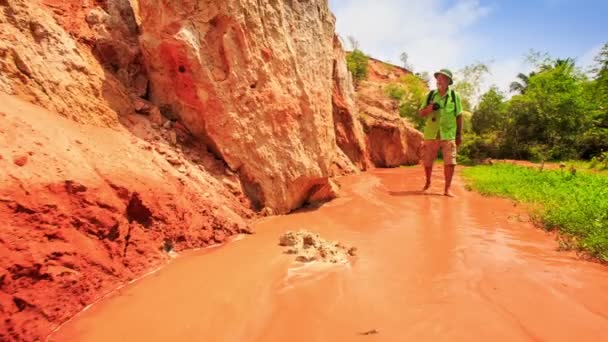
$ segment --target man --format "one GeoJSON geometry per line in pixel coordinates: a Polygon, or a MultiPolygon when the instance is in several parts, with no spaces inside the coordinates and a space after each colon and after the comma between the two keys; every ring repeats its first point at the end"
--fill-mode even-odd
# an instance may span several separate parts
{"type": "Polygon", "coordinates": [[[450,189],[451,183],[455,168],[456,162],[456,151],[462,140],[462,131],[463,125],[461,100],[459,95],[449,87],[453,84],[452,72],[447,69],[442,69],[434,74],[437,85],[437,89],[430,92],[420,108],[419,113],[422,117],[426,117],[425,129],[424,129],[423,162],[426,178],[426,182],[422,191],[424,192],[428,190],[431,184],[431,177],[434,159],[436,159],[439,148],[442,149],[444,161],[444,176],[445,180],[444,195],[452,197],[454,196],[450,189]]]}

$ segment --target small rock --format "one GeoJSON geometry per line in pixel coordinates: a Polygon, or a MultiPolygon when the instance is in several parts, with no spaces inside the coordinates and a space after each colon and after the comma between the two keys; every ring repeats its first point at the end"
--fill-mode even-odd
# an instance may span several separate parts
{"type": "Polygon", "coordinates": [[[28,156],[26,155],[17,155],[19,156],[15,156],[13,159],[14,164],[20,167],[22,167],[27,164],[28,160],[28,156]]]}
{"type": "Polygon", "coordinates": [[[274,211],[270,208],[268,207],[264,207],[260,212],[261,215],[264,216],[270,216],[274,215],[274,211]]]}
{"type": "Polygon", "coordinates": [[[296,234],[292,232],[288,232],[286,233],[280,237],[279,244],[281,246],[296,246],[300,244],[301,240],[301,238],[296,235],[296,234]]]}
{"type": "Polygon", "coordinates": [[[152,107],[149,114],[149,118],[151,122],[155,125],[160,126],[163,124],[163,117],[158,107],[152,107]]]}
{"type": "Polygon", "coordinates": [[[223,242],[226,240],[226,236],[224,232],[220,230],[215,230],[213,234],[214,234],[213,236],[214,240],[218,243],[222,243],[223,242]]]}
{"type": "Polygon", "coordinates": [[[307,235],[303,237],[303,246],[304,248],[317,247],[318,244],[314,236],[312,235],[307,235]]]}
{"type": "Polygon", "coordinates": [[[162,127],[166,129],[170,129],[172,126],[172,124],[170,120],[167,120],[163,125],[162,127]]]}
{"type": "Polygon", "coordinates": [[[172,145],[176,145],[177,143],[177,133],[174,131],[169,131],[169,135],[168,139],[169,141],[172,145]]]}
{"type": "Polygon", "coordinates": [[[235,182],[234,182],[227,178],[226,178],[222,180],[222,182],[233,194],[237,192],[240,192],[238,186],[239,185],[235,182]]]}
{"type": "Polygon", "coordinates": [[[138,99],[134,101],[134,107],[136,112],[141,113],[143,112],[147,114],[148,113],[144,110],[147,106],[147,105],[143,100],[139,99],[138,99]]]}
{"type": "Polygon", "coordinates": [[[13,57],[14,63],[18,70],[29,77],[32,77],[32,72],[28,64],[23,60],[21,56],[14,52],[13,57]]]}
{"type": "Polygon", "coordinates": [[[64,187],[66,191],[67,192],[71,194],[76,194],[82,192],[86,192],[88,188],[84,185],[74,181],[70,180],[66,180],[64,183],[64,187]]]}
{"type": "Polygon", "coordinates": [[[35,22],[30,22],[30,29],[34,38],[39,42],[48,36],[48,33],[44,27],[40,24],[35,22]]]}
{"type": "Polygon", "coordinates": [[[296,257],[296,261],[301,262],[302,262],[306,263],[315,261],[317,258],[313,255],[300,255],[296,257]]]}
{"type": "Polygon", "coordinates": [[[103,9],[99,8],[94,8],[96,9],[92,9],[86,16],[85,19],[88,24],[93,25],[105,23],[109,18],[110,17],[108,13],[106,13],[103,9]]]}
{"type": "Polygon", "coordinates": [[[1,267],[0,268],[0,285],[1,287],[4,283],[5,279],[8,279],[9,272],[5,269],[1,267]]]}
{"type": "Polygon", "coordinates": [[[360,333],[362,335],[369,335],[378,334],[379,332],[378,330],[374,329],[364,332],[360,333]]]}
{"type": "MultiPolygon", "coordinates": [[[[172,157],[167,157],[166,159],[171,165],[175,166],[179,166],[183,164],[183,163],[180,159],[172,157]]],[[[165,153],[160,153],[163,154],[165,153]]]]}

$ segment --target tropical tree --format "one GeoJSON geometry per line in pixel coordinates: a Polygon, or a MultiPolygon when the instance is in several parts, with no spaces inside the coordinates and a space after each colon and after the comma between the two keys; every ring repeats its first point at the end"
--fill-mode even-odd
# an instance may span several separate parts
{"type": "Polygon", "coordinates": [[[480,134],[488,133],[494,131],[501,131],[504,127],[506,120],[506,107],[505,96],[496,86],[492,86],[488,91],[481,96],[480,101],[471,119],[473,132],[480,134]]]}
{"type": "Polygon", "coordinates": [[[425,71],[421,72],[418,72],[414,74],[428,85],[430,83],[431,79],[429,72],[425,71]]]}
{"type": "Polygon", "coordinates": [[[351,51],[359,50],[360,43],[359,42],[354,36],[350,35],[348,35],[347,38],[351,47],[351,51]]]}
{"type": "Polygon", "coordinates": [[[592,104],[593,108],[589,111],[589,115],[591,123],[590,128],[584,133],[579,142],[582,158],[590,158],[594,156],[598,156],[603,153],[608,156],[608,43],[606,43],[595,58],[596,63],[591,71],[595,74],[594,79],[586,84],[584,92],[586,102],[592,104]]]}
{"type": "Polygon", "coordinates": [[[481,84],[483,77],[489,73],[489,69],[486,64],[479,62],[474,64],[468,65],[456,73],[456,79],[453,88],[460,94],[463,108],[466,111],[471,111],[474,104],[477,100],[481,84]]]}
{"type": "Polygon", "coordinates": [[[549,70],[555,68],[563,68],[566,70],[571,70],[575,68],[575,63],[574,59],[570,58],[561,59],[559,58],[554,60],[553,60],[549,63],[542,65],[540,68],[541,71],[549,70]]]}
{"type": "Polygon", "coordinates": [[[535,74],[535,72],[531,72],[528,76],[522,73],[518,73],[517,77],[520,81],[515,81],[510,84],[510,92],[513,92],[521,94],[525,93],[527,87],[529,82],[530,77],[533,77],[535,74]]]}
{"type": "Polygon", "coordinates": [[[515,157],[553,159],[577,157],[577,141],[581,135],[589,126],[589,116],[590,104],[585,100],[584,91],[585,78],[577,72],[571,59],[567,59],[560,63],[553,63],[553,67],[547,68],[530,78],[525,94],[514,96],[509,103],[508,110],[510,114],[507,137],[506,148],[514,152],[515,157]]]}
{"type": "Polygon", "coordinates": [[[409,55],[406,53],[408,52],[402,52],[400,56],[400,59],[404,68],[409,71],[413,72],[413,67],[409,62],[409,55]]]}

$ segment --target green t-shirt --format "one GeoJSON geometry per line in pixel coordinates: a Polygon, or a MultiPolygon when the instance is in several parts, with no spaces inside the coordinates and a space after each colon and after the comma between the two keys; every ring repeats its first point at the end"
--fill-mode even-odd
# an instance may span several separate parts
{"type": "MultiPolygon", "coordinates": [[[[424,131],[424,138],[428,140],[437,139],[439,132],[439,139],[444,140],[455,140],[457,127],[456,117],[462,114],[462,106],[460,96],[457,92],[454,91],[455,101],[453,101],[450,94],[452,90],[448,88],[445,96],[441,96],[438,91],[434,91],[433,97],[430,103],[438,103],[441,108],[427,116],[424,131]]],[[[427,94],[421,102],[420,110],[427,106],[427,94]]]]}

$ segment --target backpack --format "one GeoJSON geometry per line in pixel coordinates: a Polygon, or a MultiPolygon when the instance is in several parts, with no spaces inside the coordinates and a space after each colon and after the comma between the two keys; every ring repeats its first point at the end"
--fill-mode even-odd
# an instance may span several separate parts
{"type": "MultiPolygon", "coordinates": [[[[457,106],[456,105],[456,98],[455,93],[453,89],[450,89],[448,96],[445,101],[444,104],[444,109],[450,97],[454,105],[454,113],[456,117],[457,106]]],[[[427,96],[426,105],[428,106],[431,102],[436,92],[436,90],[431,90],[427,96]]]]}

